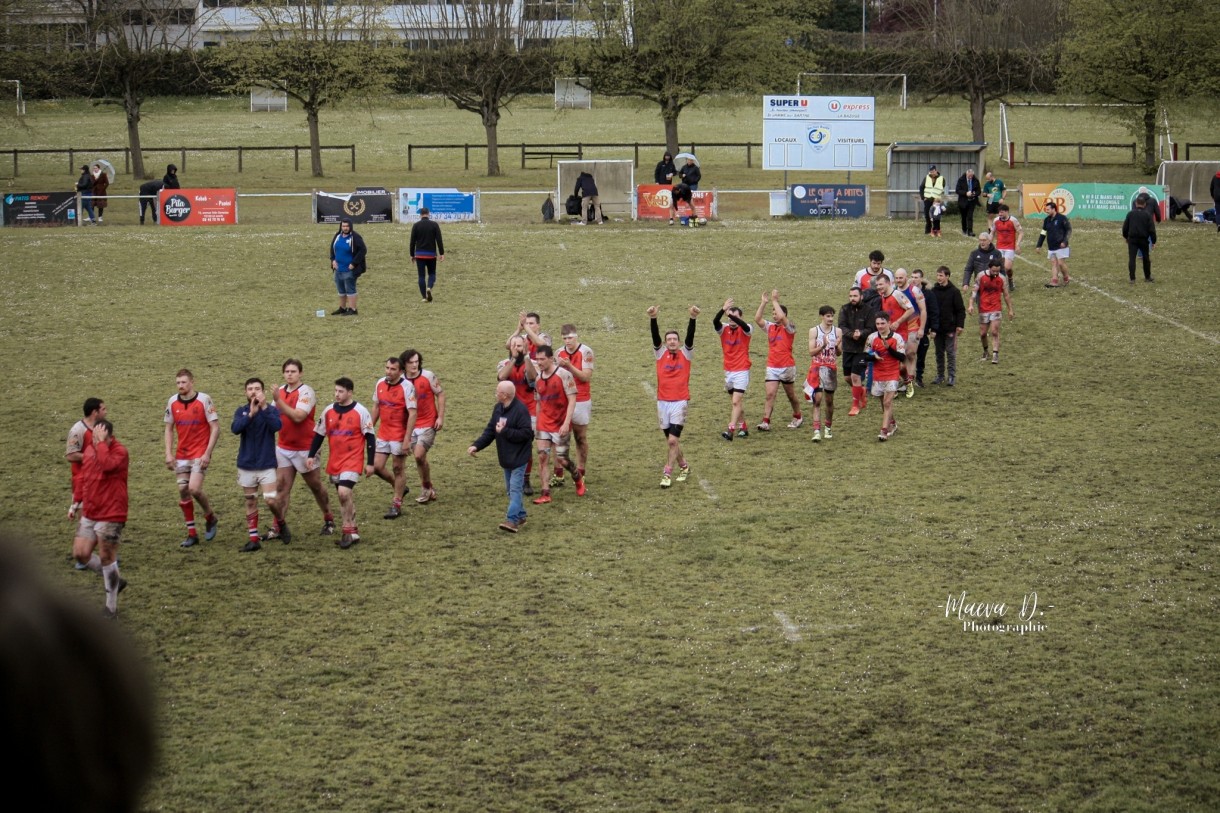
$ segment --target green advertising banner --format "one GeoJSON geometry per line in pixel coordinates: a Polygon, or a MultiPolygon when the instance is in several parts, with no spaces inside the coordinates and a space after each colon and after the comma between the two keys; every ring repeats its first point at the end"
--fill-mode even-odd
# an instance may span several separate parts
{"type": "Polygon", "coordinates": [[[1079,183],[1065,184],[1023,184],[1022,189],[1023,214],[1027,219],[1043,218],[1046,202],[1056,202],[1060,212],[1070,218],[1122,221],[1131,209],[1135,199],[1141,193],[1149,194],[1164,219],[1168,200],[1163,185],[1079,183]]]}

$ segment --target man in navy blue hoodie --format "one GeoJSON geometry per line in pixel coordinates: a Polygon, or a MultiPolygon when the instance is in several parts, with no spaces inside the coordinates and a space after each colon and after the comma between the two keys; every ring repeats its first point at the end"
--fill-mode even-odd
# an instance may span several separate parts
{"type": "Polygon", "coordinates": [[[534,434],[528,409],[524,403],[517,398],[515,385],[510,381],[502,381],[497,384],[496,401],[492,415],[482,434],[468,447],[468,454],[473,457],[495,440],[499,464],[503,468],[509,500],[506,521],[497,526],[502,530],[515,534],[526,521],[526,513],[523,502],[523,490],[527,465],[529,461],[534,434]]]}
{"type": "Polygon", "coordinates": [[[248,403],[236,410],[230,430],[240,437],[237,459],[238,483],[244,490],[249,540],[239,551],[251,552],[261,550],[258,508],[258,492],[261,486],[263,497],[273,515],[280,530],[278,538],[286,544],[292,539],[280,507],[276,489],[276,435],[281,425],[280,413],[274,405],[267,403],[263,382],[258,378],[249,378],[244,385],[248,403]]]}

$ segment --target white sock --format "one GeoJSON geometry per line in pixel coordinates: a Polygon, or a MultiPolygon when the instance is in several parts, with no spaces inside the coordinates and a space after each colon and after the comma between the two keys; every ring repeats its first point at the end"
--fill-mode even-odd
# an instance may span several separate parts
{"type": "Polygon", "coordinates": [[[117,600],[120,576],[117,561],[105,566],[102,570],[106,594],[106,609],[113,613],[117,611],[117,600]]]}
{"type": "Polygon", "coordinates": [[[100,558],[97,553],[93,553],[90,559],[86,564],[87,568],[99,574],[103,573],[103,567],[101,563],[100,558]]]}

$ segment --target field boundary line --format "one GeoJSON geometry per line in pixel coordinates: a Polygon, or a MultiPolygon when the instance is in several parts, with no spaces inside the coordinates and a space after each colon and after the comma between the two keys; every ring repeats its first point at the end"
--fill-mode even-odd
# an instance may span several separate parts
{"type": "Polygon", "coordinates": [[[799,631],[799,627],[784,613],[780,611],[774,611],[773,615],[779,624],[785,639],[793,643],[802,641],[802,637],[799,631]]]}
{"type": "Polygon", "coordinates": [[[699,485],[711,501],[718,501],[718,496],[707,479],[700,476],[699,481],[699,485]]]}

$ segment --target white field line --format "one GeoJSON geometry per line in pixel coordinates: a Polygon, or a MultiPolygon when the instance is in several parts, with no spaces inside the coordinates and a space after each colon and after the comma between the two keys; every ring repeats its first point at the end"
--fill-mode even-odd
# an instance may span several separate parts
{"type": "Polygon", "coordinates": [[[618,329],[615,324],[608,315],[603,317],[603,324],[607,332],[614,332],[618,329]]]}
{"type": "Polygon", "coordinates": [[[700,486],[711,501],[718,501],[718,496],[707,479],[700,477],[699,482],[700,486]]]}
{"type": "Polygon", "coordinates": [[[582,277],[579,281],[581,286],[583,287],[587,287],[589,283],[587,278],[582,277]]]}
{"type": "MultiPolygon", "coordinates": [[[[1220,337],[1197,330],[1170,317],[1160,314],[1145,306],[1131,302],[1094,285],[1073,276],[1073,283],[1093,292],[1100,294],[1149,317],[1160,320],[1213,344],[1220,344],[1220,337]]],[[[1050,266],[1033,261],[1021,255],[1017,255],[1018,259],[1049,274],[1050,266]]]]}
{"type": "Polygon", "coordinates": [[[798,627],[785,613],[778,611],[772,613],[780,625],[785,639],[791,642],[800,642],[802,638],[798,627]]]}
{"type": "Polygon", "coordinates": [[[644,390],[650,397],[655,399],[656,393],[654,386],[649,382],[645,380],[641,380],[641,385],[644,390]]]}
{"type": "Polygon", "coordinates": [[[566,244],[562,242],[561,241],[558,245],[559,250],[566,251],[567,249],[566,244]]]}

